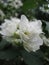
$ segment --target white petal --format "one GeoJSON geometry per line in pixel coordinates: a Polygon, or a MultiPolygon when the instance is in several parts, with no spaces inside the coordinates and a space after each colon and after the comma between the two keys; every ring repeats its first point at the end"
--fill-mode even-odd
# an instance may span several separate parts
{"type": "Polygon", "coordinates": [[[20,26],[20,30],[24,32],[28,30],[28,18],[27,20],[26,16],[22,15],[21,18],[20,26]]]}
{"type": "Polygon", "coordinates": [[[41,32],[42,34],[42,28],[41,21],[39,20],[35,20],[37,21],[33,21],[29,23],[30,27],[30,32],[32,29],[32,32],[40,34],[41,32]]]}
{"type": "Polygon", "coordinates": [[[21,21],[26,22],[28,22],[28,20],[26,16],[24,15],[21,16],[21,21]]]}
{"type": "MultiPolygon", "coordinates": [[[[28,49],[30,51],[35,51],[39,49],[41,47],[39,46],[43,44],[43,40],[38,36],[37,37],[33,37],[32,41],[30,38],[28,41],[25,41],[24,39],[24,44],[23,44],[25,49],[28,49]]],[[[27,40],[27,39],[26,38],[26,40],[27,40]]]]}

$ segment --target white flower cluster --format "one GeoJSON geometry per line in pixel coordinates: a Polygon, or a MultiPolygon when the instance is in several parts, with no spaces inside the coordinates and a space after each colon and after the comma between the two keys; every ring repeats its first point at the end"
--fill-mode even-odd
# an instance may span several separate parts
{"type": "Polygon", "coordinates": [[[0,2],[4,4],[5,5],[9,5],[13,7],[18,8],[22,6],[23,4],[21,0],[0,0],[0,2]]]}
{"type": "Polygon", "coordinates": [[[40,20],[31,21],[30,22],[24,14],[23,16],[22,14],[21,19],[15,18],[11,18],[11,20],[9,20],[5,19],[5,23],[4,23],[0,26],[1,30],[0,32],[3,36],[3,38],[8,40],[9,41],[22,41],[23,43],[24,48],[28,51],[35,51],[39,49],[41,47],[39,46],[43,44],[43,40],[41,39],[40,35],[42,32],[42,27],[41,29],[42,25],[42,24],[40,20]]]}

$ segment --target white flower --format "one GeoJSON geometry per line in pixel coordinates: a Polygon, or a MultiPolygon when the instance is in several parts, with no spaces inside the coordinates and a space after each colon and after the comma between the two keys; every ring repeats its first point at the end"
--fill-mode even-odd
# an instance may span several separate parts
{"type": "Polygon", "coordinates": [[[23,4],[21,0],[5,0],[7,1],[2,0],[1,2],[5,5],[10,5],[16,8],[18,8],[22,6],[23,4]]]}
{"type": "Polygon", "coordinates": [[[1,30],[0,32],[3,36],[3,38],[9,40],[10,41],[14,40],[14,37],[12,36],[20,34],[19,33],[19,29],[18,28],[20,20],[16,18],[11,18],[11,20],[5,19],[5,22],[0,26],[1,30]]]}
{"type": "Polygon", "coordinates": [[[23,44],[24,48],[28,51],[35,51],[39,49],[41,47],[39,46],[43,44],[43,41],[40,37],[41,32],[42,34],[42,27],[41,29],[42,24],[40,20],[30,21],[26,18],[27,17],[23,15],[21,16],[20,27],[20,36],[23,42],[23,44]]]}
{"type": "Polygon", "coordinates": [[[14,1],[13,1],[11,5],[15,7],[16,8],[18,8],[24,4],[20,1],[22,0],[16,0],[14,1]]]}
{"type": "Polygon", "coordinates": [[[15,42],[19,43],[17,42],[23,42],[23,44],[24,48],[28,51],[35,51],[39,49],[41,47],[39,46],[43,44],[43,40],[41,39],[40,34],[43,33],[42,30],[41,25],[42,27],[42,24],[40,20],[30,21],[25,17],[27,16],[22,15],[21,18],[21,20],[17,18],[11,18],[11,20],[5,19],[5,23],[4,23],[0,26],[1,30],[0,32],[3,36],[3,38],[9,40],[7,41],[15,42]]]}
{"type": "Polygon", "coordinates": [[[5,19],[5,22],[0,26],[2,30],[0,32],[1,34],[7,36],[11,36],[16,32],[18,24],[20,21],[19,19],[13,18],[11,20],[5,19]]]}

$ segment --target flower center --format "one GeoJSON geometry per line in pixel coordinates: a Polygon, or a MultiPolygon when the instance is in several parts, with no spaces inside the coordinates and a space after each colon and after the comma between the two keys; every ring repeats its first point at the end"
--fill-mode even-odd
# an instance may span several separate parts
{"type": "Polygon", "coordinates": [[[29,32],[27,31],[24,32],[25,35],[29,35],[29,32]]]}

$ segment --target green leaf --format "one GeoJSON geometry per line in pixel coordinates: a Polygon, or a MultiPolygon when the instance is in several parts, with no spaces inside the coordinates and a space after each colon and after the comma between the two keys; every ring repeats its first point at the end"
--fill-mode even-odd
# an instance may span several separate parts
{"type": "Polygon", "coordinates": [[[0,59],[11,60],[17,58],[19,55],[20,54],[18,48],[15,46],[11,46],[13,45],[5,40],[2,40],[0,43],[0,59]]]}
{"type": "Polygon", "coordinates": [[[24,50],[23,49],[22,54],[23,58],[26,64],[31,65],[43,65],[42,61],[34,52],[30,53],[24,50]]]}
{"type": "Polygon", "coordinates": [[[35,0],[26,0],[23,5],[23,11],[28,11],[26,10],[31,9],[35,7],[36,5],[35,0]]]}
{"type": "Polygon", "coordinates": [[[15,47],[10,47],[12,48],[3,49],[5,50],[0,50],[0,59],[9,60],[16,59],[19,55],[20,54],[18,50],[17,51],[15,47]]]}
{"type": "Polygon", "coordinates": [[[2,41],[0,43],[0,51],[2,48],[3,50],[5,46],[10,44],[5,40],[3,38],[2,41]]]}
{"type": "Polygon", "coordinates": [[[46,29],[49,33],[49,22],[46,22],[46,29]]]}
{"type": "Polygon", "coordinates": [[[43,53],[39,48],[39,50],[35,52],[38,57],[43,60],[44,58],[44,54],[43,53]]]}
{"type": "Polygon", "coordinates": [[[22,6],[24,12],[34,8],[36,8],[40,5],[47,2],[45,1],[47,0],[25,0],[23,4],[23,8],[22,6]]]}
{"type": "Polygon", "coordinates": [[[49,35],[49,22],[44,20],[42,20],[42,26],[44,34],[48,39],[49,37],[48,38],[49,35]]]}

